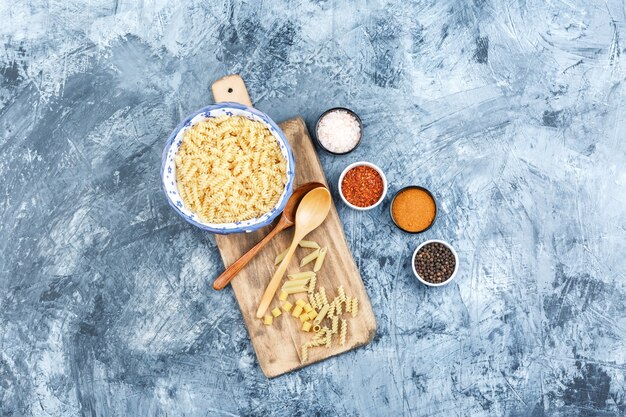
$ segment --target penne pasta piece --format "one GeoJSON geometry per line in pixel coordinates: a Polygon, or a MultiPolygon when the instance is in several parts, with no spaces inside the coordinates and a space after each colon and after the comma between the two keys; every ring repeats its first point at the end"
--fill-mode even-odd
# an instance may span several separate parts
{"type": "Polygon", "coordinates": [[[300,267],[303,267],[317,258],[321,250],[317,249],[316,250],[312,252],[303,258],[302,259],[300,263],[300,267]]]}
{"type": "Polygon", "coordinates": [[[309,320],[309,318],[308,313],[303,312],[300,316],[299,318],[302,323],[303,323],[309,320]]]}
{"type": "Polygon", "coordinates": [[[282,309],[287,313],[289,313],[291,310],[293,305],[288,301],[285,301],[282,305],[282,309]]]}
{"type": "Polygon", "coordinates": [[[295,280],[305,278],[310,278],[315,277],[316,273],[312,271],[306,271],[297,273],[291,274],[289,274],[288,277],[291,280],[295,280]]]}
{"type": "Polygon", "coordinates": [[[282,287],[283,289],[286,288],[297,286],[308,286],[307,283],[308,285],[309,278],[304,278],[302,279],[294,280],[285,282],[282,287]]]}
{"type": "Polygon", "coordinates": [[[303,307],[305,312],[308,313],[312,311],[313,309],[313,308],[310,303],[306,303],[303,307]]]}
{"type": "Polygon", "coordinates": [[[313,269],[314,272],[318,272],[321,268],[323,266],[324,260],[326,256],[327,251],[327,247],[323,247],[319,252],[319,254],[316,259],[313,269]]]}
{"type": "Polygon", "coordinates": [[[305,304],[306,306],[306,301],[300,298],[296,300],[296,305],[304,308],[305,304]]]}
{"type": "Polygon", "coordinates": [[[310,331],[312,326],[310,322],[309,321],[305,321],[302,326],[302,330],[306,332],[308,332],[310,331]]]}
{"type": "Polygon", "coordinates": [[[277,317],[281,315],[282,313],[280,309],[281,308],[275,307],[271,312],[271,313],[273,317],[277,317]]]}
{"type": "Polygon", "coordinates": [[[311,310],[308,314],[308,316],[310,320],[314,320],[317,316],[318,314],[315,310],[311,310]]]}
{"type": "Polygon", "coordinates": [[[288,294],[306,293],[307,291],[307,287],[305,286],[299,286],[295,287],[292,287],[286,288],[282,291],[284,291],[288,294]]]}
{"type": "Polygon", "coordinates": [[[327,304],[325,305],[324,305],[318,314],[314,321],[315,324],[320,324],[328,312],[330,306],[331,305],[327,304]]]}
{"type": "Polygon", "coordinates": [[[277,255],[275,259],[275,265],[279,265],[282,261],[286,255],[288,251],[288,249],[286,249],[286,250],[277,255]]]}
{"type": "Polygon", "coordinates": [[[272,325],[273,321],[273,317],[270,315],[265,315],[263,319],[263,323],[268,326],[272,325]]]}
{"type": "Polygon", "coordinates": [[[303,248],[319,249],[320,247],[318,243],[313,241],[302,240],[299,242],[299,246],[303,248]]]}
{"type": "Polygon", "coordinates": [[[313,327],[313,331],[317,333],[318,332],[322,329],[321,328],[319,324],[315,324],[313,327]]]}

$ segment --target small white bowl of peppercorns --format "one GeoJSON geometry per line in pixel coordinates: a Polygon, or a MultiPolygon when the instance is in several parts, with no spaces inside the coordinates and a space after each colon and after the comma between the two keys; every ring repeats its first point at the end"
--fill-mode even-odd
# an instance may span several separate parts
{"type": "Polygon", "coordinates": [[[446,284],[453,280],[456,275],[458,268],[458,256],[454,248],[446,242],[441,240],[427,240],[418,246],[415,251],[412,258],[412,269],[417,278],[424,284],[430,286],[441,286],[446,284]]]}

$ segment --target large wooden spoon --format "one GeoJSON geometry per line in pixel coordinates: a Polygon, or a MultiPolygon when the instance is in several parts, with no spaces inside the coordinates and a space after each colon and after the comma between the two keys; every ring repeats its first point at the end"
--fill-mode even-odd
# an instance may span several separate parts
{"type": "Polygon", "coordinates": [[[327,216],[331,206],[331,198],[330,193],[326,187],[320,187],[314,189],[306,194],[300,203],[296,212],[294,237],[286,255],[270,281],[263,295],[258,309],[256,314],[257,318],[262,318],[266,312],[273,298],[299,242],[309,233],[318,227],[324,221],[327,216]]]}
{"type": "Polygon", "coordinates": [[[214,281],[213,286],[214,290],[223,290],[242,268],[250,262],[264,246],[280,232],[293,226],[296,218],[296,210],[303,197],[310,191],[316,188],[325,186],[318,182],[309,182],[298,187],[294,190],[285,207],[278,222],[271,232],[267,235],[253,247],[232,264],[214,281]]]}

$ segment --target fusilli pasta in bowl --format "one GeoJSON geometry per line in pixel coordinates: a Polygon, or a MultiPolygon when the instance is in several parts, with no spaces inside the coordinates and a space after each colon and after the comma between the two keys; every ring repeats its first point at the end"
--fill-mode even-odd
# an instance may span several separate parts
{"type": "Polygon", "coordinates": [[[163,189],[171,206],[188,222],[210,232],[224,234],[253,231],[270,224],[283,210],[292,192],[295,169],[295,163],[290,146],[280,128],[265,114],[248,106],[235,103],[221,103],[201,109],[188,117],[170,135],[163,153],[161,173],[163,189]]]}

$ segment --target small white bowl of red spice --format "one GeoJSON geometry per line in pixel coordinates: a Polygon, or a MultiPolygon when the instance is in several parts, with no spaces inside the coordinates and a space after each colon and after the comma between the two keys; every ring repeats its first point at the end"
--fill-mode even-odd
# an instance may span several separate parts
{"type": "Polygon", "coordinates": [[[379,205],[383,200],[387,193],[387,180],[382,170],[374,164],[365,161],[361,161],[349,165],[343,170],[338,182],[340,196],[346,205],[355,210],[369,210],[379,205]]]}

